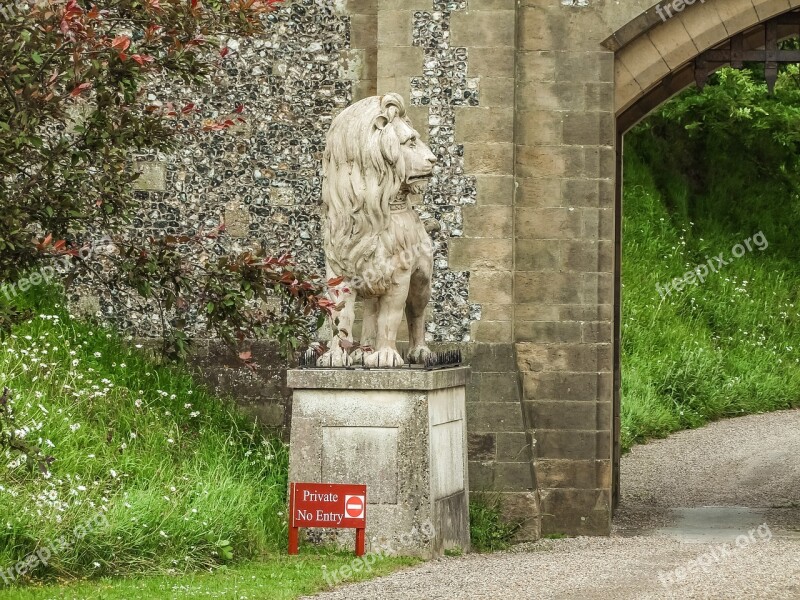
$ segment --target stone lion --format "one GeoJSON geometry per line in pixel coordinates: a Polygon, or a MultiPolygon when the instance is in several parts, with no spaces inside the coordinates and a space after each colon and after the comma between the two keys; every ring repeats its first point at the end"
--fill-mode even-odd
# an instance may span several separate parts
{"type": "Polygon", "coordinates": [[[433,252],[431,240],[419,216],[409,204],[408,197],[424,190],[437,160],[409,121],[402,97],[395,93],[363,99],[348,107],[334,119],[327,135],[323,163],[324,243],[327,277],[342,282],[330,290],[331,299],[341,307],[331,318],[332,340],[330,349],[317,360],[319,366],[345,366],[360,362],[369,367],[401,366],[404,362],[396,347],[397,333],[404,312],[408,322],[410,346],[409,362],[422,363],[430,352],[425,343],[424,312],[430,298],[433,252]],[[354,305],[357,298],[364,300],[364,311],[361,347],[350,355],[347,350],[353,346],[354,305]]]}

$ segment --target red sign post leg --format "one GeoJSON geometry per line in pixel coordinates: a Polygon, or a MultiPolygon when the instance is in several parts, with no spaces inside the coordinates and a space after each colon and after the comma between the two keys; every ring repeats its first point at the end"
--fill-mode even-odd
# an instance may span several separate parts
{"type": "Polygon", "coordinates": [[[356,556],[363,556],[365,553],[365,528],[357,528],[356,531],[356,547],[355,552],[356,556]]]}
{"type": "Polygon", "coordinates": [[[295,496],[295,483],[290,483],[289,512],[290,516],[289,529],[288,555],[294,555],[298,554],[299,548],[299,530],[296,526],[295,528],[293,514],[294,516],[295,496]]]}

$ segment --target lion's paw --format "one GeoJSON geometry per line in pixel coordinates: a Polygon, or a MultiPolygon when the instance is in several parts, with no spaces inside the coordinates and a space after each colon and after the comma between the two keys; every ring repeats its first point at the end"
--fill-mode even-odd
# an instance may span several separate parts
{"type": "Polygon", "coordinates": [[[364,366],[372,368],[380,367],[383,368],[400,367],[404,365],[403,357],[395,350],[391,348],[382,348],[364,357],[364,366]]]}
{"type": "Polygon", "coordinates": [[[352,360],[344,350],[340,348],[332,348],[317,359],[317,367],[346,367],[352,365],[352,360]]]}
{"type": "Polygon", "coordinates": [[[362,348],[357,348],[350,354],[350,358],[353,365],[363,365],[367,354],[362,348]]]}
{"type": "Polygon", "coordinates": [[[424,364],[426,360],[432,353],[428,347],[424,345],[421,345],[414,348],[410,351],[408,355],[408,359],[409,363],[414,364],[424,364]]]}

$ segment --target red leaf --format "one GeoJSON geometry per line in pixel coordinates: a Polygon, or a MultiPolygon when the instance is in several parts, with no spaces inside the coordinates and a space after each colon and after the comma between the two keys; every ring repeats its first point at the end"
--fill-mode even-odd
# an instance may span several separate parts
{"type": "Polygon", "coordinates": [[[234,111],[236,114],[240,114],[242,113],[244,109],[244,105],[239,103],[234,111]]]}
{"type": "Polygon", "coordinates": [[[73,97],[77,97],[84,91],[92,88],[92,83],[88,82],[84,82],[79,85],[71,91],[70,95],[73,97]]]}
{"type": "Polygon", "coordinates": [[[189,103],[181,110],[182,114],[187,114],[191,112],[195,109],[195,104],[193,103],[189,103]]]}
{"type": "Polygon", "coordinates": [[[37,244],[37,249],[39,250],[43,250],[43,249],[48,247],[50,244],[52,240],[52,235],[48,234],[45,239],[41,242],[37,244]]]}
{"type": "Polygon", "coordinates": [[[143,65],[147,63],[153,62],[154,58],[152,56],[146,55],[135,54],[130,57],[132,60],[136,61],[139,65],[143,65]]]}
{"type": "Polygon", "coordinates": [[[124,52],[130,47],[131,43],[130,37],[124,36],[118,36],[114,38],[112,44],[112,48],[116,50],[124,52]]]}
{"type": "Polygon", "coordinates": [[[334,287],[339,285],[343,282],[345,278],[344,276],[341,276],[336,278],[328,280],[328,284],[330,287],[334,287]]]}
{"type": "Polygon", "coordinates": [[[220,51],[220,56],[224,58],[224,57],[228,55],[229,51],[229,49],[226,45],[226,47],[223,47],[220,51]]]}

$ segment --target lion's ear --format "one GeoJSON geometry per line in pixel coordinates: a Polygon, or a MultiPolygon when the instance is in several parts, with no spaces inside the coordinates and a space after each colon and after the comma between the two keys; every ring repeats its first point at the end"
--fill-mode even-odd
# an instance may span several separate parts
{"type": "Polygon", "coordinates": [[[380,115],[376,117],[373,123],[375,128],[379,130],[383,130],[387,126],[389,122],[388,118],[384,115],[380,115]]]}

